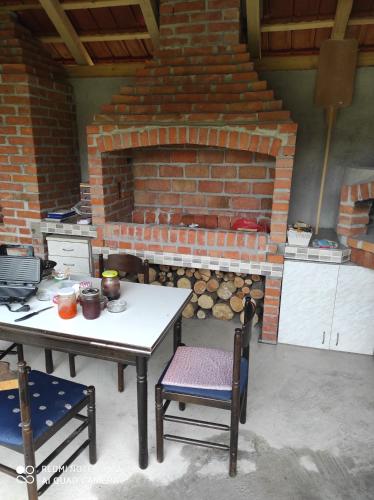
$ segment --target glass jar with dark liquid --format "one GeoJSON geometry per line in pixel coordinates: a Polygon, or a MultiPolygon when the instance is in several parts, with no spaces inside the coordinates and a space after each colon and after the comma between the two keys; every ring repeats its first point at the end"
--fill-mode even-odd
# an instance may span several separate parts
{"type": "Polygon", "coordinates": [[[102,294],[107,297],[109,301],[119,299],[120,295],[120,281],[119,276],[117,271],[113,270],[107,270],[102,273],[102,279],[101,286],[102,294]]]}
{"type": "Polygon", "coordinates": [[[81,290],[80,297],[81,304],[82,308],[82,312],[85,319],[89,319],[90,320],[98,318],[100,315],[101,310],[100,301],[100,293],[99,289],[95,288],[86,288],[81,290]]]}

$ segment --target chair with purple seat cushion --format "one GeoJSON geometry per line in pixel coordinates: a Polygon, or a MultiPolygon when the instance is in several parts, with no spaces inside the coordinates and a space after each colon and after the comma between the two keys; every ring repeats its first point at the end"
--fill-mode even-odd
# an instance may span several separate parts
{"type": "Polygon", "coordinates": [[[36,500],[73,461],[88,445],[90,464],[96,463],[95,391],[93,386],[87,386],[59,378],[37,371],[29,371],[25,362],[18,362],[18,373],[9,371],[9,363],[0,362],[0,445],[24,455],[24,466],[18,466],[16,470],[0,463],[0,470],[26,483],[29,500],[36,500]],[[88,439],[84,441],[55,473],[38,488],[37,483],[37,475],[86,428],[88,429],[88,439]],[[64,441],[37,466],[35,462],[35,452],[59,430],[72,419],[76,419],[81,423],[64,441]],[[87,416],[79,413],[87,406],[87,416]]]}
{"type": "Polygon", "coordinates": [[[235,329],[233,353],[218,349],[195,347],[178,346],[174,355],[161,376],[155,388],[156,396],[156,424],[157,458],[160,463],[164,458],[164,440],[168,440],[229,451],[229,476],[236,476],[237,461],[239,421],[245,424],[246,416],[251,329],[252,321],[256,308],[248,297],[245,303],[245,315],[243,327],[235,329]],[[230,411],[230,425],[210,422],[166,414],[171,401],[178,401],[182,410],[187,403],[213,407],[230,411]],[[164,434],[164,421],[169,421],[224,431],[229,431],[230,435],[229,445],[168,434],[164,434]]]}

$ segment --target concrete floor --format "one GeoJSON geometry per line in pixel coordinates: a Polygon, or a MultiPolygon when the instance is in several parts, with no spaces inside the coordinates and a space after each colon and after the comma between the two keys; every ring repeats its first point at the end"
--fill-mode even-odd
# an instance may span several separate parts
{"type": "MultiPolygon", "coordinates": [[[[61,484],[55,484],[41,497],[46,500],[138,500],[185,499],[286,500],[363,500],[374,498],[374,363],[373,357],[279,345],[273,346],[252,342],[250,380],[247,423],[240,428],[238,474],[235,479],[228,478],[228,456],[223,452],[165,442],[165,462],[158,465],[155,456],[153,385],[171,352],[171,333],[151,360],[149,366],[149,431],[150,465],[145,472],[137,468],[137,442],[135,369],[126,369],[126,388],[123,394],[116,393],[116,369],[114,364],[86,358],[77,358],[77,381],[97,386],[97,406],[98,462],[94,467],[89,465],[87,453],[83,453],[74,463],[74,467],[60,477],[61,484]]],[[[185,343],[218,346],[231,349],[233,324],[211,319],[206,321],[192,320],[184,322],[183,329],[185,343]]],[[[0,474],[0,499],[5,500],[21,500],[26,498],[25,487],[10,477],[0,474]]],[[[199,438],[228,439],[217,432],[179,425],[179,430],[199,438]]],[[[43,353],[36,349],[26,347],[24,355],[33,368],[43,369],[43,353]]],[[[56,376],[68,377],[67,355],[55,352],[56,376]]],[[[22,462],[19,455],[2,448],[0,452],[0,461],[15,467],[22,462]]],[[[202,409],[208,419],[215,419],[215,409],[202,409]]],[[[49,444],[37,456],[39,462],[51,448],[49,444]]],[[[185,415],[198,416],[196,408],[188,407],[185,415]]],[[[227,422],[228,414],[220,410],[217,416],[227,422]]],[[[177,424],[168,423],[167,431],[176,431],[177,424]]]]}

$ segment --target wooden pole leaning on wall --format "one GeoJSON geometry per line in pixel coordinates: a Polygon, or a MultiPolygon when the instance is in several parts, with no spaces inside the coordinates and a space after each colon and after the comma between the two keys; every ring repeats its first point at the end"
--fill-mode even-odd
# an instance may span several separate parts
{"type": "Polygon", "coordinates": [[[335,120],[337,109],[333,106],[328,106],[326,110],[327,132],[325,146],[323,163],[321,179],[319,197],[317,209],[316,221],[315,226],[315,231],[318,235],[319,229],[321,212],[323,200],[326,179],[331,141],[332,131],[335,120]]]}

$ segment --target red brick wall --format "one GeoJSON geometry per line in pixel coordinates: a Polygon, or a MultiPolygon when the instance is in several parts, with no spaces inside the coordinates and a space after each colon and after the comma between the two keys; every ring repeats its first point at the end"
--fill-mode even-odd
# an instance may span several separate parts
{"type": "Polygon", "coordinates": [[[160,46],[164,48],[215,45],[238,44],[240,31],[239,20],[239,14],[240,0],[186,0],[169,0],[161,2],[160,15],[160,36],[161,34],[160,46]]]}
{"type": "MultiPolygon", "coordinates": [[[[229,229],[235,219],[242,216],[253,219],[258,222],[270,222],[272,199],[274,184],[274,159],[265,155],[220,148],[183,147],[147,148],[135,150],[133,154],[135,201],[134,223],[156,222],[178,224],[182,221],[181,214],[214,215],[218,216],[218,227],[229,229]]],[[[191,223],[199,221],[191,218],[191,223]]],[[[199,225],[204,226],[203,219],[199,225]]]]}
{"type": "Polygon", "coordinates": [[[33,220],[38,220],[44,217],[48,210],[64,207],[71,207],[79,198],[80,171],[77,155],[77,143],[75,113],[72,92],[64,71],[55,64],[38,41],[10,15],[4,13],[0,15],[0,197],[4,223],[0,227],[0,240],[6,243],[23,243],[28,244],[32,242],[30,225],[33,220]]]}

